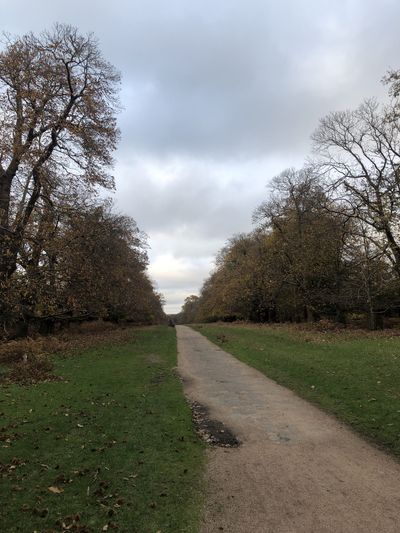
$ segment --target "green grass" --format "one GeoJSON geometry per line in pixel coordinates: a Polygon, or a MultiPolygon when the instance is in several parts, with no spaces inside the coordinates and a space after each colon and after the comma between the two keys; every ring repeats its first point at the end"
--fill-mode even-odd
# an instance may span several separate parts
{"type": "Polygon", "coordinates": [[[400,457],[400,338],[383,336],[374,338],[368,336],[356,338],[350,336],[328,335],[305,336],[284,328],[207,325],[194,328],[242,361],[256,368],[279,383],[295,391],[300,395],[332,413],[377,444],[383,447],[400,457]]]}
{"type": "Polygon", "coordinates": [[[79,355],[56,358],[56,374],[63,376],[67,381],[43,383],[28,387],[8,386],[0,389],[0,409],[3,440],[0,445],[2,484],[0,495],[0,532],[64,531],[76,520],[70,531],[120,531],[134,533],[196,532],[201,505],[202,472],[204,447],[193,431],[190,411],[183,397],[181,384],[173,372],[176,361],[176,340],[173,328],[156,327],[134,330],[132,343],[91,349],[79,355]],[[61,489],[61,493],[50,493],[49,486],[61,489]]]}

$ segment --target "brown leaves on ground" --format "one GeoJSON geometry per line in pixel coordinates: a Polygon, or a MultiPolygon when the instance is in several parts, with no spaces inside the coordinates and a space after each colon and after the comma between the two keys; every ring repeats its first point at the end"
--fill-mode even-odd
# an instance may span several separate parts
{"type": "Polygon", "coordinates": [[[10,474],[18,468],[26,465],[28,461],[20,458],[14,457],[9,464],[0,462],[0,474],[3,476],[10,474]]]}
{"type": "MultiPolygon", "coordinates": [[[[245,321],[225,322],[217,322],[213,324],[227,328],[245,327],[247,329],[267,329],[289,334],[297,339],[307,342],[323,343],[329,340],[352,340],[363,339],[367,337],[372,339],[400,337],[400,322],[396,320],[392,319],[389,327],[383,330],[367,330],[361,327],[356,323],[350,323],[345,326],[330,320],[324,319],[315,322],[291,323],[287,322],[283,323],[253,323],[245,321]]],[[[227,336],[225,339],[230,340],[227,336]]]]}
{"type": "Polygon", "coordinates": [[[216,339],[218,342],[222,344],[228,341],[228,340],[227,336],[223,334],[218,334],[220,335],[217,335],[216,339]]]}
{"type": "Polygon", "coordinates": [[[22,385],[29,385],[45,381],[61,381],[62,378],[53,374],[53,365],[50,359],[50,355],[57,354],[71,355],[90,348],[105,344],[121,344],[131,341],[133,337],[133,327],[123,327],[107,322],[98,321],[90,323],[72,327],[56,336],[46,337],[28,338],[0,343],[0,362],[8,366],[10,370],[2,378],[3,383],[16,383],[22,385]]]}
{"type": "Polygon", "coordinates": [[[36,338],[26,338],[0,343],[0,362],[6,364],[14,364],[22,362],[27,362],[31,359],[43,359],[47,353],[55,353],[62,349],[63,344],[60,339],[53,337],[40,337],[36,338]]]}
{"type": "Polygon", "coordinates": [[[29,385],[46,381],[62,381],[62,378],[53,374],[52,371],[54,366],[47,357],[39,358],[34,357],[25,362],[20,362],[13,364],[8,374],[4,377],[3,382],[8,383],[16,383],[22,385],[29,385]]]}
{"type": "Polygon", "coordinates": [[[0,427],[0,442],[4,443],[3,447],[4,447],[16,440],[20,438],[21,438],[21,434],[15,432],[13,433],[7,433],[7,430],[11,427],[17,427],[17,424],[13,424],[9,426],[0,427]]]}
{"type": "Polygon", "coordinates": [[[86,525],[81,523],[81,517],[78,513],[74,515],[69,515],[61,519],[57,520],[56,525],[58,527],[64,532],[67,531],[72,531],[76,533],[90,533],[92,530],[86,525]]]}

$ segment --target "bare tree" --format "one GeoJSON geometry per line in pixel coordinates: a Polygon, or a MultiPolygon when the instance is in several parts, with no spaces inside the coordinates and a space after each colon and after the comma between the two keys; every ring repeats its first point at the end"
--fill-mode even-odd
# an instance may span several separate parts
{"type": "Polygon", "coordinates": [[[319,156],[319,171],[329,178],[332,187],[336,190],[342,206],[347,206],[348,215],[356,218],[369,228],[368,237],[390,260],[398,276],[400,277],[400,125],[396,111],[397,105],[396,101],[385,107],[380,107],[375,100],[368,100],[354,111],[335,112],[322,119],[313,137],[315,149],[319,156]]]}

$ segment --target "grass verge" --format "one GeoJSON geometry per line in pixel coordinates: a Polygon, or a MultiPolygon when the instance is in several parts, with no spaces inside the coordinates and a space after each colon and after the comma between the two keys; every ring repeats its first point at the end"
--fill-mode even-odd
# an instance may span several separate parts
{"type": "Polygon", "coordinates": [[[176,340],[172,328],[154,327],[134,330],[130,341],[116,346],[101,346],[72,356],[55,358],[55,373],[63,377],[65,381],[40,383],[29,387],[14,385],[3,386],[0,391],[1,437],[0,447],[2,484],[0,510],[0,531],[53,532],[76,531],[83,533],[115,530],[133,533],[197,532],[201,500],[201,476],[204,446],[194,432],[189,408],[183,396],[181,384],[173,372],[176,361],[176,340]]]}
{"type": "Polygon", "coordinates": [[[323,335],[320,331],[314,335],[310,332],[305,335],[289,328],[243,326],[203,325],[194,328],[240,360],[254,367],[279,383],[295,391],[301,396],[332,413],[377,444],[383,446],[394,454],[400,457],[400,338],[386,336],[346,336],[340,333],[323,335]]]}

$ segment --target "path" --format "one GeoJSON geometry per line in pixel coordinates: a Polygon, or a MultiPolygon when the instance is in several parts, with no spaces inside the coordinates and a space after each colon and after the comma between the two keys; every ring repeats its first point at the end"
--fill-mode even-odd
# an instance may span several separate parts
{"type": "Polygon", "coordinates": [[[202,533],[220,532],[231,533],[400,533],[400,464],[382,452],[371,446],[338,421],[225,352],[198,333],[185,326],[177,326],[179,369],[184,381],[186,394],[192,399],[209,407],[211,416],[223,422],[235,432],[242,444],[239,448],[213,448],[209,453],[207,478],[208,494],[202,533]]]}

